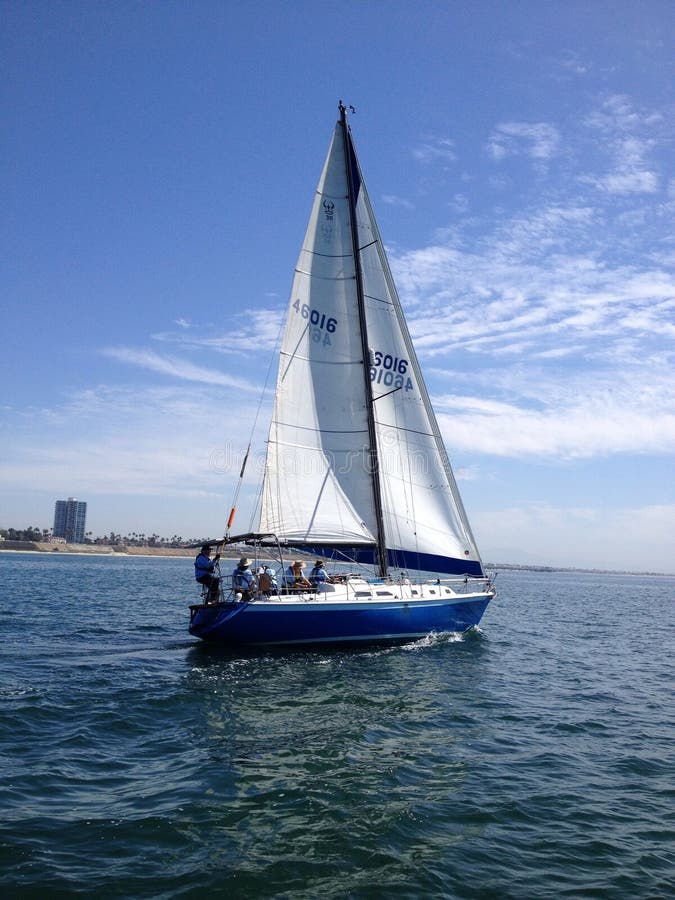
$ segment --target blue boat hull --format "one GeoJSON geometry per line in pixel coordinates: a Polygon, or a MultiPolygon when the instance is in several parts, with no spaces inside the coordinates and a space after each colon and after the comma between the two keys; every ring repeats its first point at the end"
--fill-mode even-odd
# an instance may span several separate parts
{"type": "Polygon", "coordinates": [[[410,601],[347,604],[278,602],[226,603],[191,607],[190,633],[204,640],[240,646],[256,645],[395,642],[418,639],[432,632],[462,632],[479,623],[492,595],[482,594],[458,600],[410,601]]]}

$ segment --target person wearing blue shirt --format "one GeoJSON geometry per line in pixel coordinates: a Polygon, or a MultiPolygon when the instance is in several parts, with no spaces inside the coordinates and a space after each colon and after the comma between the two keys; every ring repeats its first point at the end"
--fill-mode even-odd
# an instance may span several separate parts
{"type": "Polygon", "coordinates": [[[324,561],[320,559],[316,561],[310,575],[310,580],[315,587],[319,590],[326,590],[326,585],[340,583],[345,580],[345,575],[328,575],[324,567],[324,561]]]}
{"type": "Polygon", "coordinates": [[[315,585],[321,588],[322,586],[331,581],[325,569],[323,560],[318,559],[316,562],[310,574],[310,581],[315,585]]]}
{"type": "Polygon", "coordinates": [[[306,565],[300,560],[296,560],[286,569],[286,586],[294,591],[301,590],[311,589],[312,585],[310,581],[304,577],[302,570],[306,565]]]}
{"type": "Polygon", "coordinates": [[[248,596],[255,590],[256,584],[256,580],[250,568],[251,562],[248,558],[242,557],[239,562],[238,566],[233,570],[232,577],[232,584],[234,590],[248,596]]]}
{"type": "Polygon", "coordinates": [[[219,594],[220,578],[214,574],[218,566],[220,558],[220,554],[216,554],[213,560],[209,559],[211,550],[210,545],[204,544],[201,549],[194,562],[195,570],[195,578],[197,582],[208,588],[206,603],[216,603],[219,598],[219,594]]]}

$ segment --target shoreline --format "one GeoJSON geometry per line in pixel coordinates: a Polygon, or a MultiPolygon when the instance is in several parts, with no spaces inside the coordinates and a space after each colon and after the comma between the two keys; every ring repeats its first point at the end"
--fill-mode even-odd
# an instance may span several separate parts
{"type": "Polygon", "coordinates": [[[56,555],[103,556],[110,557],[114,556],[127,557],[135,556],[175,558],[192,558],[196,552],[190,548],[150,547],[133,547],[125,545],[114,546],[110,545],[56,544],[44,542],[25,542],[27,546],[20,547],[15,545],[23,542],[13,541],[0,542],[0,552],[15,553],[27,553],[47,555],[56,555]]]}
{"type": "MultiPolygon", "coordinates": [[[[129,558],[133,557],[152,558],[161,558],[194,559],[200,548],[142,547],[119,545],[115,546],[109,545],[55,544],[39,542],[24,542],[29,546],[17,547],[18,541],[0,541],[0,553],[9,553],[54,556],[95,556],[129,558]],[[5,546],[7,544],[15,546],[5,546]]],[[[250,548],[224,548],[220,553],[221,559],[236,560],[252,552],[250,548]]],[[[287,556],[305,560],[312,560],[317,557],[290,551],[287,556]]]]}
{"type": "MultiPolygon", "coordinates": [[[[32,546],[20,547],[3,545],[21,543],[14,541],[0,542],[0,553],[33,554],[31,555],[97,556],[127,558],[136,557],[143,558],[192,559],[196,556],[198,548],[141,547],[102,545],[56,545],[38,542],[27,542],[32,546]]],[[[644,571],[611,570],[583,568],[540,566],[525,564],[489,563],[484,568],[495,572],[526,571],[542,574],[583,574],[609,576],[630,576],[675,578],[675,573],[644,571]]],[[[225,549],[220,553],[221,559],[235,560],[247,554],[247,547],[234,549],[225,549]]],[[[290,551],[284,558],[292,557],[308,561],[314,560],[316,556],[290,551]]]]}

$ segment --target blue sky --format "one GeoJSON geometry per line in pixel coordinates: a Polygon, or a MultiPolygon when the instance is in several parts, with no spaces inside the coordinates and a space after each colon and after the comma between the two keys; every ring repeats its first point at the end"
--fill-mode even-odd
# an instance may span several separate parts
{"type": "MultiPolygon", "coordinates": [[[[674,20],[671,2],[286,2],[246,3],[3,3],[0,57],[3,115],[0,401],[0,527],[51,526],[55,499],[73,496],[89,501],[88,529],[202,536],[223,533],[240,464],[273,355],[315,186],[342,98],[357,108],[351,127],[413,336],[476,537],[485,560],[675,571],[675,331],[674,20]]],[[[255,431],[255,458],[234,529],[247,530],[271,399],[267,391],[255,431]]]]}

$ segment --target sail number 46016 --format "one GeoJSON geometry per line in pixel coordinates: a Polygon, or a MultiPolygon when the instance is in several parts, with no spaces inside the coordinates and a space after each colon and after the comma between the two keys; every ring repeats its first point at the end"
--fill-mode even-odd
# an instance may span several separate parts
{"type": "Polygon", "coordinates": [[[405,377],[409,364],[407,359],[395,357],[390,354],[383,354],[379,351],[372,350],[370,361],[370,376],[372,382],[397,389],[403,389],[407,391],[413,389],[413,383],[410,377],[405,377]]]}
{"type": "Polygon", "coordinates": [[[301,304],[299,298],[292,304],[292,308],[304,319],[308,321],[311,340],[317,343],[321,342],[324,346],[332,344],[329,335],[336,331],[337,321],[335,317],[327,317],[326,314],[315,308],[310,307],[308,304],[301,304]]]}

